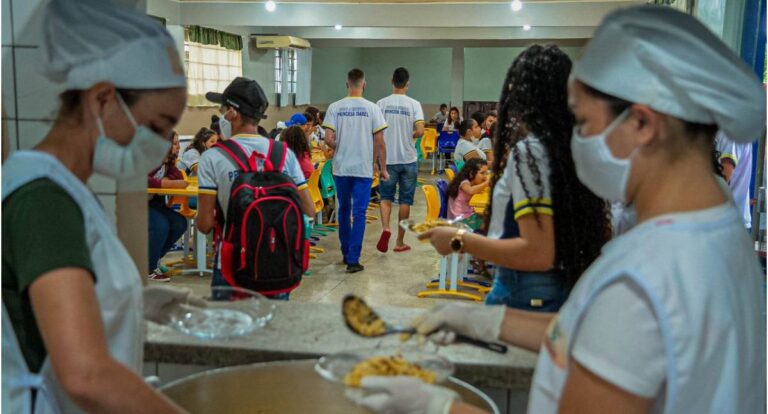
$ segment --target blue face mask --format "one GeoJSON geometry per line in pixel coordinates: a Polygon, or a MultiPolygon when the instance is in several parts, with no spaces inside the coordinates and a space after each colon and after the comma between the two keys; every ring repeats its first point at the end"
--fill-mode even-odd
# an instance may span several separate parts
{"type": "Polygon", "coordinates": [[[128,107],[121,96],[117,94],[118,101],[122,109],[134,128],[134,134],[130,142],[124,146],[119,144],[114,140],[106,135],[101,119],[97,119],[97,125],[99,129],[99,135],[96,142],[93,164],[93,168],[95,172],[117,179],[129,178],[144,175],[161,164],[171,145],[170,141],[161,137],[150,129],[142,125],[138,125],[128,107]]]}

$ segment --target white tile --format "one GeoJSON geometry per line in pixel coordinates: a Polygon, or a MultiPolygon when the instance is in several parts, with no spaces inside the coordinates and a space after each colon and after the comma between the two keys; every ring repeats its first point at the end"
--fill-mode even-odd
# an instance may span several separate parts
{"type": "Polygon", "coordinates": [[[10,8],[11,0],[2,0],[2,8],[0,12],[2,15],[2,45],[12,45],[12,32],[11,15],[10,8]]]}
{"type": "Polygon", "coordinates": [[[17,150],[16,121],[11,119],[2,119],[2,152],[5,156],[7,150],[9,155],[13,151],[17,150]],[[4,147],[7,145],[7,149],[4,147]]]}
{"type": "Polygon", "coordinates": [[[115,180],[109,177],[99,174],[95,174],[91,176],[88,182],[88,185],[94,192],[102,194],[108,193],[111,194],[116,194],[117,190],[117,185],[115,180]]]}
{"type": "Polygon", "coordinates": [[[20,149],[30,149],[37,145],[43,139],[50,129],[52,125],[52,122],[36,121],[18,121],[18,136],[20,149]]]}
{"type": "Polygon", "coordinates": [[[13,9],[13,27],[15,39],[15,45],[32,46],[38,46],[42,44],[43,35],[42,30],[43,14],[48,1],[46,0],[11,0],[13,9]]]}
{"type": "Polygon", "coordinates": [[[0,68],[2,79],[2,118],[13,118],[16,116],[15,97],[14,66],[12,57],[13,53],[12,47],[2,46],[2,68],[0,68]]]}
{"type": "Polygon", "coordinates": [[[107,215],[112,221],[115,225],[117,221],[116,206],[116,195],[103,195],[101,194],[97,196],[107,215]]]}
{"type": "Polygon", "coordinates": [[[61,85],[50,82],[42,73],[42,48],[16,48],[15,53],[17,107],[17,117],[24,119],[54,119],[59,105],[58,96],[64,89],[61,85]]]}

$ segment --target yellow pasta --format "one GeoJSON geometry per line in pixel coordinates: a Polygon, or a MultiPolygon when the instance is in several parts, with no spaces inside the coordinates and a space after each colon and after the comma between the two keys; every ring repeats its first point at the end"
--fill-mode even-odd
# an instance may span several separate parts
{"type": "Polygon", "coordinates": [[[409,226],[410,230],[411,230],[417,233],[422,233],[436,227],[451,226],[448,222],[442,220],[430,219],[422,223],[417,224],[413,224],[409,226]]]}
{"type": "Polygon", "coordinates": [[[344,300],[343,309],[345,319],[355,332],[364,336],[379,336],[386,333],[386,325],[372,310],[368,305],[356,298],[344,300]]]}
{"type": "Polygon", "coordinates": [[[436,379],[436,375],[432,372],[424,369],[418,365],[409,362],[399,354],[394,356],[377,356],[357,364],[344,378],[344,383],[349,386],[354,387],[360,387],[362,379],[367,376],[411,376],[416,377],[427,383],[434,383],[436,379]]]}

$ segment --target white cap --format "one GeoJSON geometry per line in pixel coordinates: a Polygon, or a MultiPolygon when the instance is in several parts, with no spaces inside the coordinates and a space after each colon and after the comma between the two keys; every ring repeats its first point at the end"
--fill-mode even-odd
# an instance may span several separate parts
{"type": "Polygon", "coordinates": [[[140,89],[175,88],[186,87],[185,74],[172,38],[162,25],[137,10],[116,4],[111,0],[51,0],[45,14],[44,27],[44,62],[47,75],[52,81],[64,84],[67,89],[86,89],[101,81],[112,82],[117,88],[140,89]]]}
{"type": "Polygon", "coordinates": [[[645,104],[657,111],[686,121],[707,124],[715,124],[735,141],[748,142],[760,137],[766,126],[766,106],[764,89],[752,70],[714,34],[694,17],[668,7],[645,5],[618,10],[606,16],[574,68],[573,77],[599,91],[634,103],[645,104]]]}

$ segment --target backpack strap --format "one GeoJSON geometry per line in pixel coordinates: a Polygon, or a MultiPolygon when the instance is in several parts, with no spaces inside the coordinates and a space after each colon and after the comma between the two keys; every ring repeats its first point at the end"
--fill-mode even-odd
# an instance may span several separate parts
{"type": "Polygon", "coordinates": [[[282,172],[284,167],[287,154],[287,144],[283,142],[270,141],[270,145],[269,152],[267,156],[270,161],[271,161],[274,171],[278,172],[282,172]],[[275,168],[273,167],[278,166],[275,168]]]}
{"type": "Polygon", "coordinates": [[[256,171],[244,148],[234,140],[219,141],[214,147],[219,148],[233,160],[243,172],[249,172],[256,171]]]}

